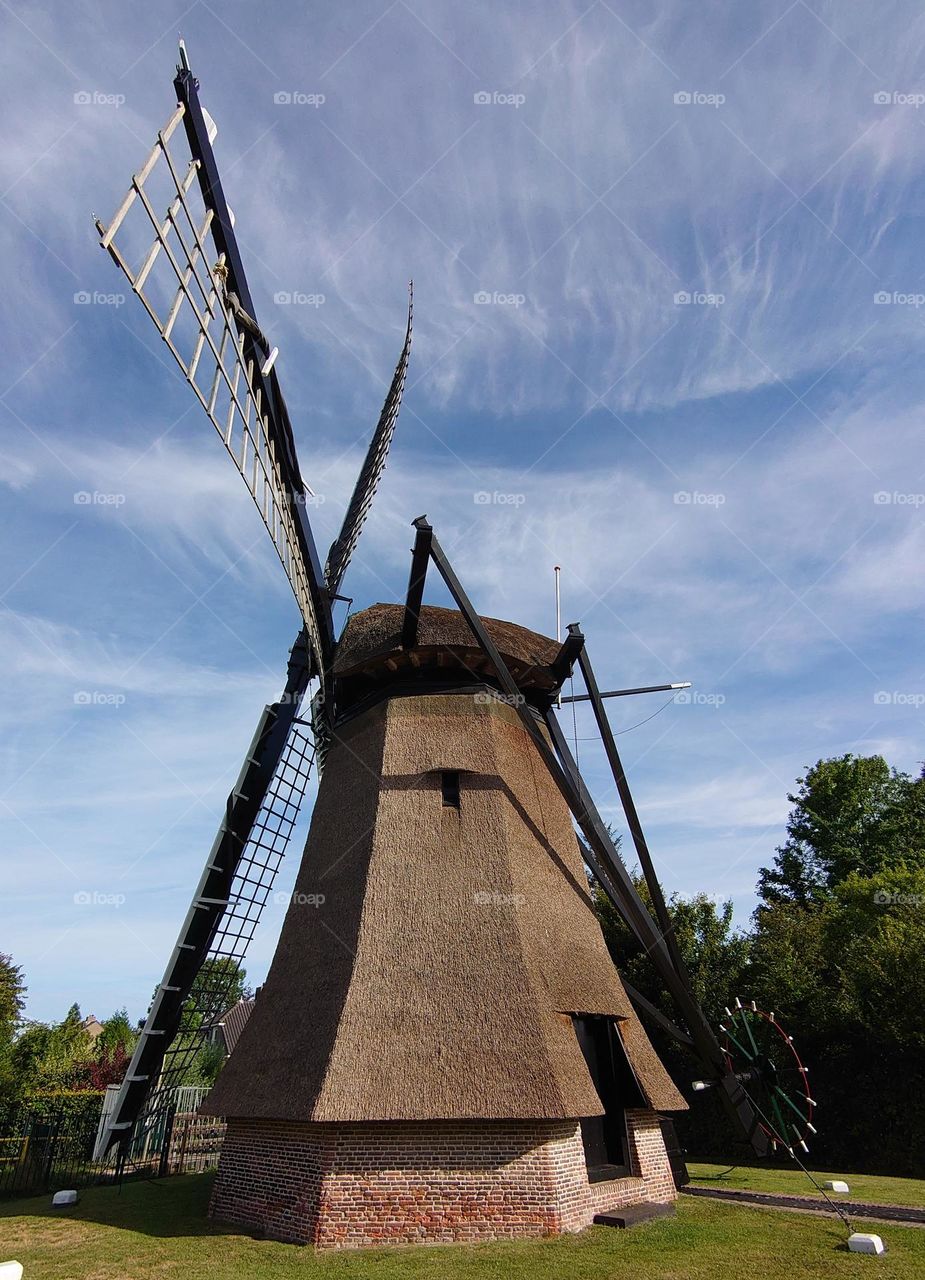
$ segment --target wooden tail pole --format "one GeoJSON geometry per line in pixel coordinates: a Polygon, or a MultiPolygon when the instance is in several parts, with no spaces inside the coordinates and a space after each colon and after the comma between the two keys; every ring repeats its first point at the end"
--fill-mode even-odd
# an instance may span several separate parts
{"type": "MultiPolygon", "coordinates": [[[[723,1099],[731,1118],[759,1154],[764,1154],[768,1142],[739,1082],[728,1073],[724,1054],[694,996],[686,970],[676,967],[663,929],[658,926],[638,892],[581,777],[551,706],[542,718],[548,733],[543,733],[534,711],[521,695],[518,686],[462,586],[429,525],[430,537],[429,556],[449,589],[480,647],[489,661],[503,693],[508,696],[522,724],[571,811],[590,848],[589,864],[620,914],[647,951],[682,1014],[699,1057],[712,1076],[720,1080],[723,1099]]],[[[570,629],[568,644],[580,654],[583,644],[580,629],[570,629]]],[[[414,522],[420,531],[423,522],[414,522]]]]}
{"type": "MultiPolygon", "coordinates": [[[[586,648],[582,646],[578,660],[597,724],[637,854],[653,904],[654,910],[677,972],[690,984],[689,976],[674,933],[674,929],[654,866],[648,846],[603,703],[586,648]]],[[[569,632],[581,632],[576,624],[570,624],[569,632]]]]}

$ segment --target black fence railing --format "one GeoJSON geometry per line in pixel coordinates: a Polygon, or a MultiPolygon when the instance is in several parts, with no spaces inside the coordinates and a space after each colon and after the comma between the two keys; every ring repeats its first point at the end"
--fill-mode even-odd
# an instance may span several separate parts
{"type": "Polygon", "coordinates": [[[101,1156],[98,1144],[103,1098],[90,1096],[78,1106],[57,1106],[35,1101],[0,1111],[0,1198],[46,1194],[121,1179],[203,1171],[217,1166],[225,1131],[224,1123],[209,1117],[200,1117],[194,1109],[199,1100],[183,1096],[184,1110],[169,1109],[158,1127],[149,1130],[133,1145],[121,1170],[117,1166],[115,1149],[101,1156]]]}
{"type": "Polygon", "coordinates": [[[27,1195],[85,1186],[105,1178],[107,1171],[105,1165],[92,1160],[101,1106],[89,1106],[79,1109],[24,1105],[0,1114],[0,1196],[27,1195]]]}

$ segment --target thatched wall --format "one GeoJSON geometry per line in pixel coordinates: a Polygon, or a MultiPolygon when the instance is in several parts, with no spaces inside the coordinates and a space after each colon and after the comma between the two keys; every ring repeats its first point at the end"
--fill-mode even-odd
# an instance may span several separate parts
{"type": "Polygon", "coordinates": [[[569,1014],[603,1014],[626,1020],[628,1053],[648,1103],[663,1110],[685,1106],[639,1027],[591,909],[581,861],[567,808],[513,710],[496,699],[459,693],[397,698],[379,705],[345,725],[329,754],[304,858],[277,952],[252,1016],[204,1109],[220,1115],[322,1121],[567,1118],[602,1112],[579,1048],[569,1014]],[[442,804],[442,770],[461,771],[460,808],[442,804]]]}

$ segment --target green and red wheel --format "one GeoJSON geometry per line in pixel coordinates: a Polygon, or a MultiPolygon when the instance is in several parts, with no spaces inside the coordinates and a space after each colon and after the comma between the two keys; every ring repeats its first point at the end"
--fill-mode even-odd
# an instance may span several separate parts
{"type": "Polygon", "coordinates": [[[722,1045],[729,1071],[735,1074],[755,1107],[761,1127],[769,1139],[772,1151],[781,1146],[793,1156],[795,1147],[808,1152],[807,1139],[817,1132],[813,1122],[816,1105],[810,1093],[807,1069],[802,1062],[790,1036],[778,1022],[774,1012],[761,1010],[755,1002],[742,1002],[736,998],[734,1009],[725,1009],[725,1020],[720,1026],[722,1045]]]}

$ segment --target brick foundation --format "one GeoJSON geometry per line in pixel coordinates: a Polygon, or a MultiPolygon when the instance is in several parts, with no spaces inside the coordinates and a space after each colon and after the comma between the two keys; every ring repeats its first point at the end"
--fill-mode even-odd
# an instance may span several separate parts
{"type": "Polygon", "coordinates": [[[595,1213],[644,1201],[670,1201],[676,1194],[656,1113],[642,1110],[626,1112],[631,1176],[589,1185],[578,1121],[474,1121],[358,1124],[313,1124],[229,1119],[209,1216],[282,1240],[327,1248],[500,1239],[578,1231],[590,1224],[595,1213]]]}

